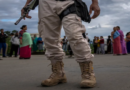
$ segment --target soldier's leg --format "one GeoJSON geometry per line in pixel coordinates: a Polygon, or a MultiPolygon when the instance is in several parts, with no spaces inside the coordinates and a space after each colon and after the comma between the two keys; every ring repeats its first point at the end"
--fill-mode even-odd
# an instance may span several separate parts
{"type": "Polygon", "coordinates": [[[66,77],[63,71],[63,63],[62,61],[64,54],[62,47],[60,43],[60,38],[61,26],[61,22],[58,15],[55,13],[54,13],[55,11],[53,7],[57,6],[56,5],[56,1],[54,0],[39,0],[39,15],[40,13],[39,20],[40,18],[39,27],[39,33],[41,37],[42,37],[46,48],[46,52],[45,54],[50,61],[51,61],[52,69],[52,73],[50,77],[42,82],[41,84],[46,86],[51,86],[56,85],[61,82],[64,83],[67,81],[66,78],[66,77]]]}
{"type": "Polygon", "coordinates": [[[81,87],[93,87],[95,85],[96,81],[93,71],[93,70],[92,63],[93,65],[92,61],[91,61],[94,56],[91,54],[91,50],[89,44],[86,40],[86,39],[83,38],[82,33],[83,32],[86,30],[84,26],[82,24],[81,18],[79,17],[75,14],[70,14],[66,16],[65,16],[62,21],[63,25],[67,38],[68,39],[71,46],[73,52],[75,56],[77,61],[79,64],[81,69],[82,75],[81,87]]]}

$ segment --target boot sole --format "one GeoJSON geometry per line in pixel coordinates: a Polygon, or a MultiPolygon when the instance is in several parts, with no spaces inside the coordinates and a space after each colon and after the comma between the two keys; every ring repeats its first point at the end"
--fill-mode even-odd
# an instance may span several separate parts
{"type": "Polygon", "coordinates": [[[61,80],[57,83],[50,85],[46,83],[47,84],[43,84],[41,83],[42,86],[47,86],[48,87],[53,86],[64,83],[67,83],[67,79],[63,79],[61,80]]]}
{"type": "Polygon", "coordinates": [[[83,83],[79,86],[81,86],[81,88],[91,88],[95,87],[95,84],[91,84],[87,83],[89,84],[83,83]]]}

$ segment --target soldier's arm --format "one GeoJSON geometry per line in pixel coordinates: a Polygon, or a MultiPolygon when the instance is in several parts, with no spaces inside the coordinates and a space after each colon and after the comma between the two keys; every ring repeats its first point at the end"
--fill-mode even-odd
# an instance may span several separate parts
{"type": "Polygon", "coordinates": [[[89,13],[91,16],[93,10],[94,11],[94,15],[90,18],[94,19],[99,16],[100,12],[100,9],[98,5],[98,0],[92,0],[92,4],[91,4],[89,13]]]}
{"type": "MultiPolygon", "coordinates": [[[[22,8],[21,13],[21,17],[23,15],[24,11],[24,9],[23,8],[27,6],[32,0],[27,0],[24,7],[22,8]]],[[[30,17],[27,13],[26,18],[31,18],[31,15],[30,17]]],[[[25,18],[24,17],[24,19],[25,19],[25,18]]]]}

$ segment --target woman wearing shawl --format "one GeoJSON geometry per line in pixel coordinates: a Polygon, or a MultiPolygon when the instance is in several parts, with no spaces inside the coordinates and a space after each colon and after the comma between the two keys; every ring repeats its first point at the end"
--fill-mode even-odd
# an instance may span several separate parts
{"type": "Polygon", "coordinates": [[[38,48],[39,51],[42,51],[43,49],[43,42],[41,37],[40,36],[37,40],[38,48]]]}
{"type": "Polygon", "coordinates": [[[20,43],[20,59],[30,59],[31,55],[31,50],[32,40],[30,34],[26,32],[24,32],[20,43]]]}
{"type": "Polygon", "coordinates": [[[120,34],[120,40],[122,52],[123,55],[127,55],[126,43],[125,43],[123,31],[119,29],[121,28],[119,26],[115,27],[117,28],[117,30],[120,34]]]}
{"type": "Polygon", "coordinates": [[[126,35],[126,41],[127,51],[130,55],[130,33],[129,31],[126,35]]]}
{"type": "Polygon", "coordinates": [[[111,33],[113,45],[113,54],[116,55],[121,55],[122,53],[120,41],[120,34],[116,29],[116,27],[114,27],[113,30],[113,32],[111,33]]]}
{"type": "Polygon", "coordinates": [[[37,45],[37,41],[38,37],[37,39],[36,35],[34,35],[33,46],[33,52],[36,52],[38,50],[37,45]]]}

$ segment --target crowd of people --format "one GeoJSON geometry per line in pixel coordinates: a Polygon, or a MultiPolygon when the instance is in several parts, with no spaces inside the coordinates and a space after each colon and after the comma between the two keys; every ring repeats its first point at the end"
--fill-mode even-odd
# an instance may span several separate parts
{"type": "MultiPolygon", "coordinates": [[[[42,38],[39,36],[38,38],[35,34],[33,38],[32,38],[29,33],[26,32],[27,28],[27,26],[25,25],[23,25],[20,32],[12,33],[11,34],[11,40],[10,38],[11,47],[9,55],[9,57],[12,57],[14,51],[14,55],[16,58],[19,54],[20,55],[19,59],[30,59],[32,50],[35,54],[39,49],[39,52],[42,52],[44,48],[43,45],[44,44],[42,38]]],[[[103,36],[98,37],[96,36],[94,37],[93,42],[94,54],[109,54],[113,53],[115,55],[128,55],[126,54],[130,53],[130,33],[129,31],[126,35],[126,39],[125,40],[124,35],[122,29],[121,31],[119,26],[115,27],[114,27],[112,32],[110,37],[109,35],[108,38],[106,42],[107,50],[105,50],[105,41],[103,37],[103,36]]],[[[2,53],[3,57],[6,57],[6,38],[9,37],[5,34],[3,29],[1,29],[0,38],[0,50],[2,49],[3,52],[2,53]]],[[[61,42],[62,47],[65,52],[68,52],[70,58],[71,57],[73,56],[73,52],[70,45],[68,40],[67,39],[65,35],[61,42]]],[[[90,41],[84,32],[83,35],[83,36],[86,40],[90,41]]]]}
{"type": "MultiPolygon", "coordinates": [[[[71,58],[73,56],[73,52],[71,48],[71,46],[69,42],[70,41],[68,41],[66,36],[64,36],[64,37],[61,41],[62,48],[67,55],[67,51],[69,55],[68,57],[71,58]]],[[[89,43],[90,41],[91,40],[87,37],[88,33],[83,32],[82,35],[85,41],[86,39],[89,43]]]]}
{"type": "MultiPolygon", "coordinates": [[[[111,33],[112,37],[113,47],[113,54],[116,55],[127,55],[125,54],[129,53],[128,47],[130,47],[130,46],[127,46],[127,43],[124,37],[123,31],[119,29],[121,28],[118,26],[113,28],[113,32],[111,33]]],[[[127,36],[127,38],[128,38],[128,37],[127,36]]]]}
{"type": "Polygon", "coordinates": [[[24,25],[19,29],[21,29],[20,32],[16,32],[15,34],[13,33],[10,34],[12,35],[8,36],[4,33],[4,29],[1,29],[0,38],[0,52],[2,48],[2,56],[4,57],[8,57],[6,56],[12,57],[14,54],[14,57],[17,57],[19,54],[19,59],[30,59],[31,57],[32,50],[34,52],[36,52],[38,50],[40,51],[38,52],[43,51],[43,42],[41,37],[39,37],[37,38],[35,34],[33,39],[30,34],[31,33],[26,32],[27,28],[27,27],[28,26],[24,25]],[[7,48],[6,39],[9,37],[10,37],[10,41],[9,41],[11,45],[10,46],[8,55],[7,54],[7,50],[8,52],[7,48]]]}
{"type": "Polygon", "coordinates": [[[40,53],[41,52],[42,52],[44,48],[43,45],[44,44],[42,38],[40,37],[36,37],[38,36],[34,35],[33,42],[33,52],[36,53],[38,49],[40,53]]]}
{"type": "Polygon", "coordinates": [[[119,26],[115,27],[114,27],[112,32],[110,37],[109,35],[108,38],[106,42],[106,44],[104,39],[103,36],[100,36],[100,38],[95,36],[93,41],[94,53],[97,54],[105,54],[105,53],[109,54],[113,53],[115,55],[128,55],[126,54],[130,53],[130,33],[129,31],[126,35],[126,40],[125,38],[122,29],[121,31],[119,26]],[[105,43],[107,47],[107,48],[106,52],[105,50],[105,43]]]}

